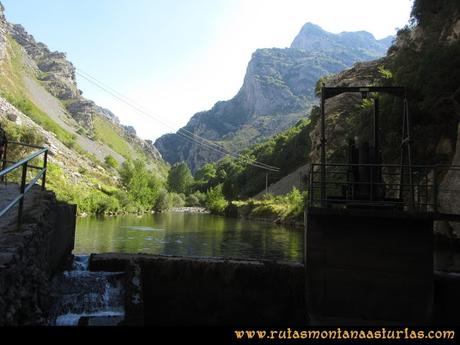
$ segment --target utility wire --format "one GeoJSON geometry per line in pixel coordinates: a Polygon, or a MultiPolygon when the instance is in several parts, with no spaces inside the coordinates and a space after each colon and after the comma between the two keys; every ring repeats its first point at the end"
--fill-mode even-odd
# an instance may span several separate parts
{"type": "MultiPolygon", "coordinates": [[[[275,172],[279,171],[279,167],[272,166],[255,160],[240,154],[230,152],[224,147],[197,135],[185,129],[180,129],[176,134],[183,138],[206,148],[225,155],[229,155],[234,158],[241,159],[251,166],[275,172]]],[[[156,116],[152,115],[150,111],[129,98],[123,95],[109,86],[106,85],[82,70],[79,69],[75,72],[81,77],[95,86],[101,89],[115,98],[134,109],[141,114],[160,123],[166,127],[174,131],[176,129],[166,122],[156,116]]]]}
{"type": "MultiPolygon", "coordinates": [[[[212,146],[209,145],[210,142],[196,135],[190,135],[186,133],[180,131],[176,134],[199,145],[215,151],[222,154],[231,156],[235,158],[242,159],[248,164],[259,168],[276,172],[280,170],[276,167],[273,167],[261,162],[258,162],[243,155],[231,153],[224,148],[218,145],[212,146]],[[209,143],[199,141],[199,139],[203,140],[209,143]]],[[[121,94],[117,95],[112,92],[103,85],[98,85],[96,81],[91,80],[87,77],[77,72],[81,77],[108,93],[122,102],[137,110],[137,111],[151,119],[158,121],[170,128],[172,128],[163,121],[157,118],[155,118],[144,110],[141,109],[136,105],[122,98],[123,96],[121,94]]]]}
{"type": "MultiPolygon", "coordinates": [[[[225,155],[229,155],[235,158],[243,159],[249,164],[272,171],[279,171],[279,168],[255,160],[240,154],[230,152],[224,147],[197,135],[183,128],[176,133],[176,134],[197,144],[225,155]]],[[[170,129],[174,131],[174,127],[161,119],[153,115],[150,110],[137,103],[131,99],[123,95],[109,86],[101,82],[94,77],[83,71],[80,70],[76,73],[93,84],[107,92],[124,103],[127,104],[149,118],[159,122],[170,129]]]]}

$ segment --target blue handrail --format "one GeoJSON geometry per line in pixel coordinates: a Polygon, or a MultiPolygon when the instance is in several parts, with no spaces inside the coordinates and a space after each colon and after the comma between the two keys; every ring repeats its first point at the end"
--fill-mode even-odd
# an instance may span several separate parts
{"type": "Polygon", "coordinates": [[[3,168],[0,172],[0,180],[3,180],[5,176],[22,167],[22,171],[20,189],[19,195],[0,211],[0,217],[4,216],[7,213],[17,204],[19,204],[18,213],[18,224],[21,224],[23,209],[25,194],[42,178],[42,182],[41,186],[43,190],[45,189],[47,168],[48,152],[49,152],[48,148],[41,147],[33,145],[15,142],[9,142],[9,144],[15,144],[28,147],[38,148],[39,150],[20,161],[6,168],[7,159],[6,161],[6,149],[3,159],[3,168]],[[44,154],[43,167],[30,166],[28,162],[44,154]],[[26,183],[27,172],[28,168],[39,170],[36,176],[27,184],[26,183]]]}

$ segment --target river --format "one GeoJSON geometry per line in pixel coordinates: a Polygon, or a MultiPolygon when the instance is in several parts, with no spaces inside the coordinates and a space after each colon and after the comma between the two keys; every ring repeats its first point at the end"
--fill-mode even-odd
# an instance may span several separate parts
{"type": "Polygon", "coordinates": [[[302,262],[303,258],[303,231],[284,227],[268,223],[221,217],[205,214],[173,213],[163,213],[150,215],[138,216],[132,215],[100,218],[92,217],[78,219],[74,254],[106,253],[114,252],[123,253],[137,253],[188,256],[263,259],[269,259],[302,262]]]}

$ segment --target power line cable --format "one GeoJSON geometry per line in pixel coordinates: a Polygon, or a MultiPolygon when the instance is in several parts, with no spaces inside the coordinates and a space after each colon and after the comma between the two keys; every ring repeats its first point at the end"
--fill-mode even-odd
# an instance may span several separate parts
{"type": "MultiPolygon", "coordinates": [[[[255,160],[243,155],[236,153],[232,153],[222,146],[199,136],[185,129],[180,129],[176,134],[185,139],[193,142],[208,149],[212,150],[225,155],[229,155],[237,159],[241,159],[251,166],[275,172],[279,171],[279,167],[272,166],[255,160]]],[[[166,127],[174,131],[175,130],[171,125],[159,118],[151,114],[151,112],[143,106],[139,105],[134,101],[123,95],[109,86],[101,82],[87,73],[79,69],[75,73],[87,81],[94,85],[118,100],[134,109],[141,114],[160,123],[166,127]]]]}
{"type": "MultiPolygon", "coordinates": [[[[126,104],[134,108],[141,113],[149,118],[159,122],[171,130],[175,131],[174,127],[158,117],[154,116],[150,110],[137,103],[133,100],[125,96],[116,90],[98,80],[80,69],[76,72],[89,82],[99,84],[97,86],[126,104]],[[119,99],[123,97],[123,100],[119,99]]],[[[192,141],[202,146],[212,149],[211,146],[218,150],[219,153],[229,155],[235,158],[240,158],[252,162],[260,167],[264,167],[273,171],[279,171],[278,167],[273,166],[260,162],[237,153],[232,153],[223,146],[211,141],[185,129],[181,128],[176,134],[192,141]]]]}
{"type": "MultiPolygon", "coordinates": [[[[193,137],[189,135],[183,133],[179,131],[177,135],[184,138],[197,144],[225,155],[229,155],[235,158],[242,159],[248,164],[256,167],[276,172],[280,170],[276,167],[273,167],[261,162],[258,162],[246,156],[239,154],[235,154],[230,152],[219,146],[213,147],[204,142],[199,141],[193,137]]],[[[95,81],[91,80],[84,75],[78,74],[83,78],[89,82],[102,89],[120,101],[132,107],[142,114],[146,116],[151,119],[161,122],[168,127],[170,126],[158,119],[153,117],[148,113],[141,109],[137,106],[128,102],[112,92],[101,85],[97,85],[95,81]]],[[[195,137],[204,139],[195,135],[195,137]]]]}

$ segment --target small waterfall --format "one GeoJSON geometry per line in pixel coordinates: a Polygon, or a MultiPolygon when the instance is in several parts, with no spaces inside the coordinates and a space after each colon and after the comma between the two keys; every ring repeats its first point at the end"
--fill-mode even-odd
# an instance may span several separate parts
{"type": "Polygon", "coordinates": [[[124,291],[122,281],[123,273],[95,272],[88,272],[89,256],[75,256],[73,266],[71,271],[66,271],[54,278],[51,289],[52,297],[54,302],[50,312],[51,316],[50,325],[59,326],[96,325],[115,325],[121,322],[124,316],[124,291]]]}

